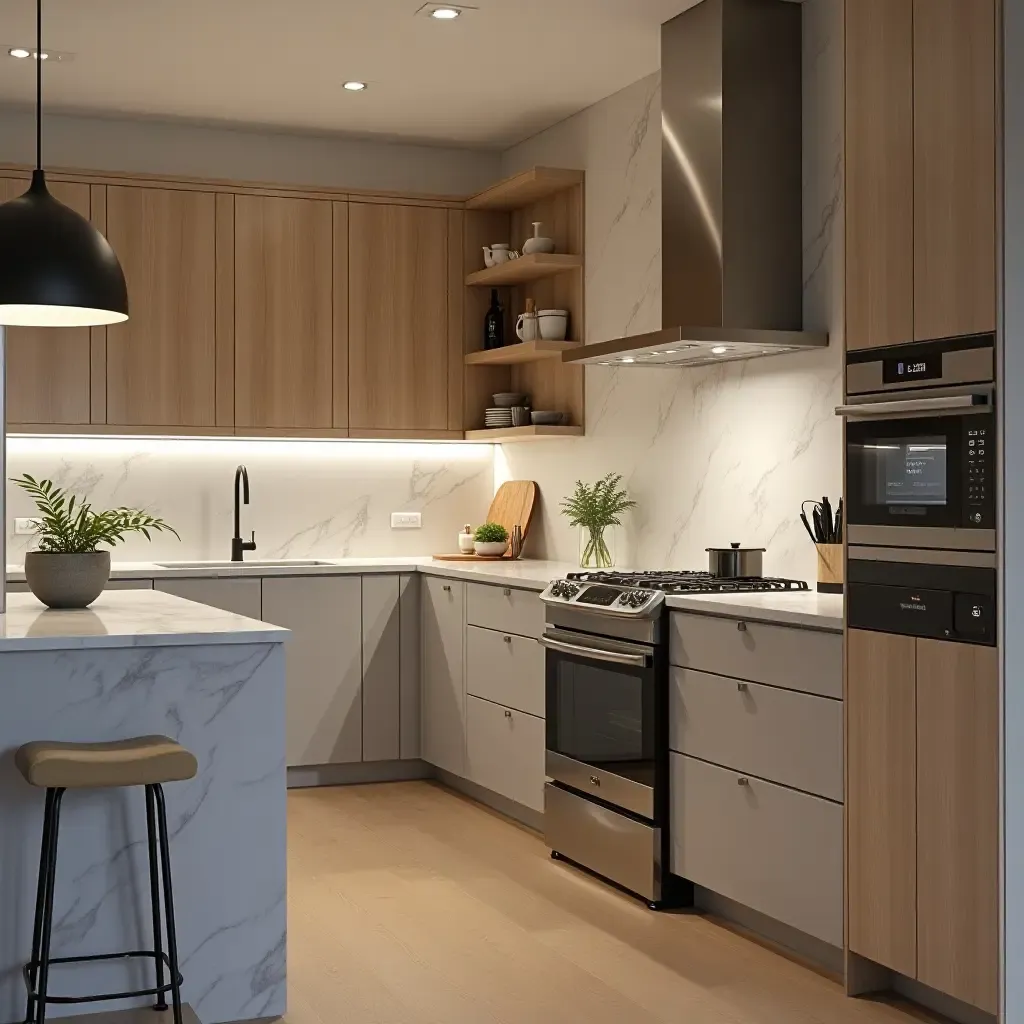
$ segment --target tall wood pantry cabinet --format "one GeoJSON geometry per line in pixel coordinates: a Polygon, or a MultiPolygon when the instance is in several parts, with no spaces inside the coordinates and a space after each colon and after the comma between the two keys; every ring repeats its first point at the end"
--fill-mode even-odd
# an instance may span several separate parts
{"type": "Polygon", "coordinates": [[[998,711],[999,691],[997,649],[851,629],[847,637],[847,682],[848,946],[856,954],[993,1014],[998,1007],[998,711]]]}
{"type": "Polygon", "coordinates": [[[856,349],[994,331],[996,323],[996,0],[847,0],[845,7],[846,51],[846,348],[856,349]]]}

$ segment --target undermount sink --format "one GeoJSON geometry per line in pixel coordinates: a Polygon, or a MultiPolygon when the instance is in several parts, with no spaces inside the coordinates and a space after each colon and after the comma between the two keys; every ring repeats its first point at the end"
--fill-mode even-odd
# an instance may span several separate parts
{"type": "Polygon", "coordinates": [[[214,560],[202,561],[173,561],[155,564],[161,568],[176,569],[256,568],[299,568],[325,566],[332,564],[322,560],[295,559],[291,560],[284,559],[280,560],[249,560],[240,562],[227,560],[221,561],[214,560]]]}

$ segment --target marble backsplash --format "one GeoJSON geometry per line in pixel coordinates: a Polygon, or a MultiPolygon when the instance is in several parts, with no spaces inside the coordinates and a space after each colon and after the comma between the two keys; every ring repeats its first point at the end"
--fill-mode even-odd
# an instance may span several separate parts
{"type": "MultiPolygon", "coordinates": [[[[578,479],[593,480],[610,471],[621,473],[638,507],[621,530],[620,561],[647,566],[697,568],[706,565],[705,547],[737,541],[767,548],[765,572],[814,580],[815,552],[798,518],[801,500],[827,493],[835,500],[841,489],[841,425],[833,413],[842,393],[843,272],[842,205],[842,0],[808,0],[804,4],[804,325],[830,331],[828,350],[692,370],[586,368],[587,436],[582,440],[501,447],[496,463],[496,477],[535,478],[546,498],[533,547],[553,560],[576,557],[578,539],[558,513],[558,501],[578,479]]],[[[660,77],[654,74],[505,153],[504,174],[537,164],[583,167],[587,172],[586,205],[587,342],[661,328],[660,177],[660,77]]]]}
{"type": "MultiPolygon", "coordinates": [[[[457,550],[457,535],[464,523],[482,521],[494,491],[492,445],[340,441],[333,442],[212,439],[40,438],[14,437],[8,440],[8,477],[26,473],[51,479],[103,507],[122,505],[146,508],[166,518],[181,534],[181,543],[169,534],[154,534],[152,543],[136,535],[113,552],[116,560],[218,559],[231,557],[234,467],[243,462],[249,470],[251,504],[242,508],[241,525],[243,537],[255,530],[257,550],[250,558],[340,557],[378,555],[418,555],[457,550]],[[391,530],[391,512],[421,511],[422,529],[391,530]]],[[[7,484],[8,564],[19,564],[34,538],[14,535],[14,518],[33,515],[35,506],[19,488],[7,484]]]]}

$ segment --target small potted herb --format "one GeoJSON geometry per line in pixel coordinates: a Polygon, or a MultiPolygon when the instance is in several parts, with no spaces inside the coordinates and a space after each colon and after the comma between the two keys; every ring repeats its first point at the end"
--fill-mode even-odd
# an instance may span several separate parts
{"type": "Polygon", "coordinates": [[[26,580],[33,594],[43,603],[52,608],[84,608],[96,600],[106,585],[110,570],[110,551],[98,549],[100,544],[112,546],[122,542],[127,533],[141,533],[149,540],[151,531],[178,533],[163,520],[136,509],[122,507],[96,512],[89,503],[46,480],[38,481],[28,474],[11,480],[32,497],[40,514],[34,527],[40,548],[25,555],[26,580]]]}
{"type": "Polygon", "coordinates": [[[474,533],[474,550],[477,555],[495,557],[504,555],[508,545],[508,532],[504,526],[496,523],[485,523],[477,528],[474,533]]]}
{"type": "Polygon", "coordinates": [[[610,568],[615,562],[605,534],[608,527],[621,525],[620,514],[636,506],[636,501],[630,500],[625,489],[619,487],[622,478],[620,474],[610,473],[594,484],[589,486],[578,480],[573,494],[562,501],[562,512],[569,520],[572,525],[580,528],[580,565],[584,568],[610,568]]]}

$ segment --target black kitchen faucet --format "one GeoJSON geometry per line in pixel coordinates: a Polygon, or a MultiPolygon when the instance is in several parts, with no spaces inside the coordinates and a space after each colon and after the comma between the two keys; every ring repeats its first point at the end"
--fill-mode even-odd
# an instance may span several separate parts
{"type": "Polygon", "coordinates": [[[239,486],[241,482],[241,502],[248,505],[250,500],[249,493],[249,483],[247,469],[243,464],[236,467],[234,483],[234,534],[231,544],[231,559],[234,563],[243,561],[245,551],[254,551],[256,547],[254,531],[252,532],[250,541],[243,541],[240,534],[240,493],[239,486]]]}

